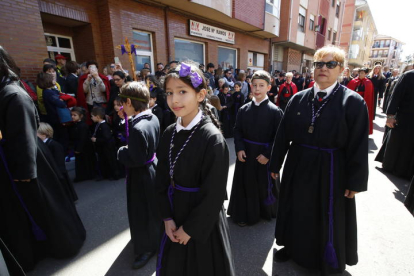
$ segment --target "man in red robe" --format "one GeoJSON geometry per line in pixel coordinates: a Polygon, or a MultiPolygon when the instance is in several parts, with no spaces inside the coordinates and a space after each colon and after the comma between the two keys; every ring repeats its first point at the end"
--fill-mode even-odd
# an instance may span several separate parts
{"type": "MultiPolygon", "coordinates": [[[[78,105],[84,108],[86,112],[86,121],[90,126],[92,123],[89,113],[90,110],[86,101],[86,97],[83,85],[85,81],[91,74],[90,68],[94,65],[96,66],[96,69],[98,69],[98,65],[96,61],[89,61],[85,64],[88,69],[88,74],[85,74],[80,77],[79,78],[77,93],[77,97],[76,97],[78,105]]],[[[109,100],[110,96],[110,83],[108,79],[105,75],[98,73],[97,74],[104,84],[106,89],[106,102],[109,100]]]]}
{"type": "Polygon", "coordinates": [[[358,72],[359,76],[358,77],[353,79],[348,83],[347,87],[361,95],[364,99],[366,103],[368,109],[369,117],[369,134],[373,134],[373,130],[374,110],[373,112],[374,106],[374,90],[372,82],[367,78],[366,77],[368,70],[367,68],[360,68],[358,72]]]}
{"type": "Polygon", "coordinates": [[[284,112],[285,109],[287,104],[292,97],[292,96],[298,92],[298,89],[296,85],[292,81],[293,75],[291,72],[287,72],[289,73],[286,73],[286,81],[282,84],[279,86],[279,90],[276,105],[280,107],[284,112]]]}

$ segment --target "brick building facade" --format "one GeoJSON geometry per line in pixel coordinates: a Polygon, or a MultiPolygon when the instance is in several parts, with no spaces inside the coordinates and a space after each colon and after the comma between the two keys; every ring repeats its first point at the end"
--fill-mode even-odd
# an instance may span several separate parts
{"type": "Polygon", "coordinates": [[[22,77],[33,81],[41,68],[43,59],[60,53],[79,63],[89,60],[96,60],[102,69],[104,65],[111,63],[118,56],[125,69],[129,69],[127,56],[115,47],[123,43],[125,38],[138,46],[138,56],[135,61],[138,68],[145,62],[149,61],[151,68],[155,68],[157,62],[167,63],[172,60],[183,60],[187,49],[196,51],[187,58],[194,57],[200,62],[220,64],[224,67],[231,65],[237,68],[246,69],[247,67],[269,69],[270,38],[276,35],[265,29],[265,0],[248,1],[244,0],[236,1],[232,0],[214,1],[195,0],[189,1],[182,0],[170,1],[102,0],[79,1],[71,0],[22,0],[17,1],[5,0],[0,2],[0,43],[14,58],[21,69],[22,77]],[[228,43],[207,38],[190,35],[190,20],[234,33],[234,43],[228,43]]]}

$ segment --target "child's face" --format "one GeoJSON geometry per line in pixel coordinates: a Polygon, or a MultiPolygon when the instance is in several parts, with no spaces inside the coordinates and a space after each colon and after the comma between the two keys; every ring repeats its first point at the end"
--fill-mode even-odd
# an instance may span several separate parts
{"type": "Polygon", "coordinates": [[[122,104],[120,102],[116,101],[114,101],[114,110],[117,112],[119,112],[120,108],[121,110],[122,104]]]}
{"type": "Polygon", "coordinates": [[[150,82],[149,77],[146,82],[147,82],[147,87],[150,88],[152,84],[153,87],[155,87],[155,85],[151,80],[150,82]]]}
{"type": "Polygon", "coordinates": [[[228,93],[230,89],[228,88],[230,87],[227,87],[223,88],[223,93],[226,94],[228,93]]]}
{"type": "Polygon", "coordinates": [[[38,136],[43,142],[47,137],[47,136],[38,132],[37,134],[37,138],[38,136]]]}
{"type": "Polygon", "coordinates": [[[262,101],[265,97],[267,93],[271,88],[271,85],[267,83],[268,82],[262,79],[254,79],[252,82],[251,86],[253,95],[258,102],[262,101]]]}
{"type": "Polygon", "coordinates": [[[240,92],[241,88],[240,86],[236,85],[234,87],[235,92],[240,92]]]}
{"type": "Polygon", "coordinates": [[[153,107],[154,106],[157,99],[155,98],[150,98],[149,105],[149,107],[153,107]]]}
{"type": "Polygon", "coordinates": [[[251,78],[246,78],[246,82],[251,83],[251,78]]]}
{"type": "Polygon", "coordinates": [[[75,112],[71,112],[71,115],[72,121],[77,122],[81,121],[82,117],[77,113],[75,112]]]}
{"type": "Polygon", "coordinates": [[[199,105],[204,99],[206,94],[206,90],[204,89],[197,93],[194,88],[188,85],[179,79],[169,79],[166,85],[166,91],[167,101],[168,105],[177,117],[181,117],[185,121],[190,118],[192,119],[197,114],[199,109],[199,105]]]}
{"type": "Polygon", "coordinates": [[[91,116],[92,121],[96,123],[100,121],[100,118],[98,116],[92,115],[91,116]]]}

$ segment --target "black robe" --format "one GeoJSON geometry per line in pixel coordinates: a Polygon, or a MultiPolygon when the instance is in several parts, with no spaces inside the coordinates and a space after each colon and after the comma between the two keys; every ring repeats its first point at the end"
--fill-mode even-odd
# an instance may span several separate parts
{"type": "MultiPolygon", "coordinates": [[[[243,222],[251,225],[257,223],[261,218],[269,220],[276,217],[277,205],[276,201],[270,205],[266,205],[264,202],[268,196],[269,175],[268,170],[268,166],[261,164],[255,159],[261,154],[270,159],[271,152],[273,143],[278,127],[283,115],[281,109],[267,99],[257,106],[252,102],[243,106],[239,112],[234,129],[234,133],[235,153],[244,150],[246,154],[246,162],[240,162],[237,158],[234,174],[232,189],[229,206],[228,213],[236,223],[243,222]],[[268,146],[251,144],[242,139],[263,143],[268,143],[268,146]]],[[[276,186],[274,182],[271,178],[272,190],[273,195],[277,197],[276,186]]]]}
{"type": "Polygon", "coordinates": [[[221,106],[226,106],[226,108],[222,109],[220,112],[220,119],[222,131],[225,138],[232,138],[233,136],[234,118],[233,120],[234,113],[233,115],[232,109],[234,102],[232,95],[228,92],[227,94],[220,92],[218,95],[220,102],[221,106]]]}
{"type": "Polygon", "coordinates": [[[96,128],[94,135],[96,139],[95,143],[95,150],[97,154],[98,169],[100,174],[103,178],[116,179],[120,177],[118,166],[116,160],[116,152],[115,141],[113,137],[112,132],[109,126],[105,121],[94,127],[96,128]]]}
{"type": "Polygon", "coordinates": [[[50,163],[54,162],[57,166],[58,170],[58,175],[68,195],[73,201],[77,201],[78,197],[73,185],[73,184],[69,177],[65,164],[65,157],[64,150],[62,145],[51,138],[49,138],[45,143],[48,147],[53,157],[53,159],[50,163]]]}
{"type": "Polygon", "coordinates": [[[413,177],[410,184],[406,197],[404,204],[410,212],[414,215],[414,177],[413,177]]]}
{"type": "Polygon", "coordinates": [[[96,160],[94,152],[93,144],[91,138],[89,127],[84,121],[74,123],[72,127],[71,132],[72,140],[74,145],[75,159],[75,181],[80,181],[93,179],[95,176],[95,166],[96,160]]]}
{"type": "Polygon", "coordinates": [[[276,104],[275,102],[275,98],[278,94],[278,87],[276,83],[273,85],[272,86],[270,90],[267,94],[268,94],[269,100],[271,103],[276,104]]]}
{"type": "Polygon", "coordinates": [[[370,78],[369,78],[373,84],[374,90],[374,117],[375,119],[376,112],[376,108],[378,105],[377,101],[380,97],[381,99],[383,98],[383,94],[385,90],[385,88],[386,78],[384,77],[380,79],[379,78],[378,76],[376,77],[375,78],[374,75],[370,78]]]}
{"type": "Polygon", "coordinates": [[[398,80],[399,76],[395,77],[392,77],[387,80],[387,86],[384,93],[383,109],[383,113],[385,113],[388,107],[389,100],[393,91],[394,88],[397,80],[398,80]]]}
{"type": "Polygon", "coordinates": [[[163,124],[163,113],[164,113],[161,107],[157,104],[151,109],[153,114],[157,117],[160,125],[160,133],[162,136],[162,134],[165,129],[163,124]]]}
{"type": "MultiPolygon", "coordinates": [[[[226,142],[222,134],[212,123],[210,119],[205,117],[181,154],[175,165],[174,176],[174,182],[181,186],[192,188],[200,188],[199,192],[185,192],[174,189],[173,202],[174,212],[171,209],[167,194],[170,183],[168,156],[172,134],[175,129],[175,124],[167,128],[161,140],[157,155],[159,159],[156,180],[159,207],[162,218],[173,218],[177,227],[183,226],[184,231],[192,237],[185,246],[178,243],[173,243],[167,238],[161,262],[162,267],[160,275],[196,275],[200,276],[225,275],[235,275],[232,255],[230,245],[229,229],[223,207],[223,203],[225,198],[229,164],[229,154],[226,142]]],[[[182,130],[176,134],[173,142],[172,155],[174,159],[190,134],[192,130],[182,130]]]]}
{"type": "Polygon", "coordinates": [[[155,187],[155,175],[157,159],[147,164],[146,163],[153,158],[158,145],[159,135],[159,122],[156,116],[152,115],[148,118],[137,118],[132,121],[131,125],[128,145],[118,150],[118,160],[128,169],[126,185],[127,185],[127,205],[131,236],[134,248],[134,253],[137,255],[148,252],[155,252],[158,248],[160,233],[160,219],[157,206],[155,187]]]}
{"type": "Polygon", "coordinates": [[[305,147],[304,145],[328,149],[336,149],[333,154],[334,160],[334,181],[333,242],[338,261],[338,271],[344,271],[345,264],[354,265],[358,262],[357,249],[357,228],[355,198],[351,199],[344,197],[345,189],[358,192],[367,190],[368,170],[368,111],[364,100],[361,96],[341,85],[326,106],[316,121],[313,133],[308,132],[312,116],[312,103],[316,104],[318,108],[321,103],[315,101],[313,88],[295,94],[288,105],[277,133],[272,152],[270,167],[271,171],[277,173],[281,168],[287,152],[281,184],[275,235],[277,245],[284,245],[288,253],[294,261],[303,266],[310,268],[319,269],[326,272],[330,270],[323,259],[325,247],[328,240],[328,215],[330,180],[331,157],[329,153],[324,151],[305,147]]]}
{"type": "Polygon", "coordinates": [[[18,191],[33,220],[43,231],[47,239],[42,241],[35,240],[28,214],[26,213],[13,188],[2,161],[0,163],[0,237],[25,271],[33,269],[37,261],[46,254],[61,258],[71,257],[77,253],[82,245],[86,235],[85,230],[73,203],[67,195],[55,171],[45,156],[50,153],[47,147],[36,137],[37,125],[37,114],[33,102],[26,92],[15,83],[10,83],[0,93],[0,130],[3,136],[2,145],[7,163],[13,179],[30,179],[30,182],[15,182],[18,191]]]}
{"type": "Polygon", "coordinates": [[[409,179],[413,178],[414,172],[414,95],[412,92],[414,85],[414,69],[405,73],[399,78],[389,101],[388,108],[386,112],[387,114],[396,115],[397,125],[395,128],[389,130],[386,138],[379,154],[376,159],[378,161],[382,161],[382,166],[384,170],[388,171],[397,176],[409,179]]]}

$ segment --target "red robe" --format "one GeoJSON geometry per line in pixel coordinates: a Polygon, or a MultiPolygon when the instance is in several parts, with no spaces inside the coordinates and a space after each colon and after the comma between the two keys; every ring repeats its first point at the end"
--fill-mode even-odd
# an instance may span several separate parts
{"type": "MultiPolygon", "coordinates": [[[[77,93],[76,98],[78,106],[80,106],[84,108],[86,113],[86,121],[90,126],[92,123],[89,113],[86,101],[85,93],[83,89],[83,84],[86,79],[88,76],[88,74],[85,74],[80,77],[79,77],[77,93]]],[[[107,102],[109,101],[110,95],[110,83],[108,79],[105,75],[99,74],[99,76],[103,81],[106,88],[106,94],[107,102]]]]}
{"type": "Polygon", "coordinates": [[[315,82],[313,79],[309,84],[307,88],[310,88],[314,86],[315,82]]]}
{"type": "Polygon", "coordinates": [[[290,84],[290,89],[289,87],[288,89],[289,85],[287,82],[285,82],[279,86],[279,88],[277,100],[276,105],[279,106],[280,106],[280,97],[282,97],[282,96],[291,98],[292,96],[298,92],[297,86],[292,81],[290,84]],[[287,91],[291,91],[293,92],[285,95],[281,95],[281,93],[286,86],[287,90],[287,91]]]}
{"type": "Polygon", "coordinates": [[[368,109],[369,117],[369,134],[373,134],[373,130],[374,110],[374,90],[372,82],[367,78],[365,78],[362,80],[359,78],[355,78],[350,81],[347,86],[351,90],[355,91],[363,97],[366,103],[368,109]],[[363,86],[364,90],[365,91],[360,91],[363,86]]]}

